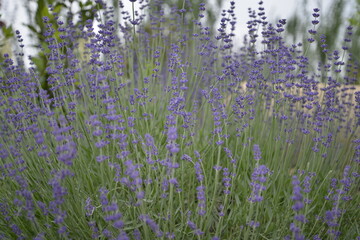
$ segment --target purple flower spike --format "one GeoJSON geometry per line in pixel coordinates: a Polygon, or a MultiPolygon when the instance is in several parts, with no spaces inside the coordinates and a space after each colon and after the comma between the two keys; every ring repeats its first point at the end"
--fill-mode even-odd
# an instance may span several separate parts
{"type": "Polygon", "coordinates": [[[261,196],[261,192],[265,190],[266,190],[266,186],[262,184],[265,183],[267,179],[266,175],[270,174],[270,170],[264,165],[259,165],[261,166],[256,167],[253,172],[252,174],[250,186],[251,186],[252,190],[251,196],[248,199],[249,201],[254,203],[256,202],[260,202],[263,200],[263,196],[261,196]]]}
{"type": "MultiPolygon", "coordinates": [[[[296,174],[295,176],[294,174],[292,183],[293,187],[293,193],[292,197],[291,197],[294,202],[294,204],[291,208],[297,213],[294,217],[295,222],[290,223],[290,231],[292,231],[294,235],[295,239],[305,239],[304,235],[301,233],[301,229],[298,227],[297,223],[299,223],[303,224],[308,222],[308,221],[304,215],[298,213],[304,208],[304,200],[302,194],[303,190],[301,187],[301,183],[296,174]]],[[[307,176],[305,183],[305,187],[309,188],[308,184],[309,180],[312,177],[307,176]]]]}
{"type": "Polygon", "coordinates": [[[145,222],[156,235],[157,237],[161,237],[163,236],[163,232],[160,229],[157,223],[153,220],[147,215],[140,215],[139,219],[145,222]]]}
{"type": "Polygon", "coordinates": [[[169,127],[167,137],[168,135],[168,141],[175,141],[177,138],[178,137],[177,132],[177,128],[175,127],[169,127]]]}
{"type": "Polygon", "coordinates": [[[254,144],[253,148],[254,158],[257,162],[258,161],[261,159],[261,152],[260,148],[258,144],[254,144]]]}

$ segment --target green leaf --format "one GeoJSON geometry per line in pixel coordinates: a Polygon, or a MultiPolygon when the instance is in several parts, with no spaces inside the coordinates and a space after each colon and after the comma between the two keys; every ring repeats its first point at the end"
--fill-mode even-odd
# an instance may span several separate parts
{"type": "Polygon", "coordinates": [[[63,8],[67,8],[66,4],[62,3],[57,3],[53,8],[53,12],[60,13],[60,12],[63,8]]]}
{"type": "Polygon", "coordinates": [[[31,31],[36,34],[40,34],[36,28],[35,26],[28,24],[24,24],[24,26],[25,26],[31,31]]]}
{"type": "Polygon", "coordinates": [[[10,38],[14,36],[14,33],[12,27],[13,26],[5,27],[6,26],[2,27],[2,31],[6,39],[10,38]]]}
{"type": "Polygon", "coordinates": [[[44,0],[38,0],[37,3],[38,4],[37,9],[35,15],[35,20],[36,24],[41,28],[39,29],[44,29],[43,17],[47,16],[48,18],[50,15],[50,14],[48,10],[47,2],[44,0]]]}

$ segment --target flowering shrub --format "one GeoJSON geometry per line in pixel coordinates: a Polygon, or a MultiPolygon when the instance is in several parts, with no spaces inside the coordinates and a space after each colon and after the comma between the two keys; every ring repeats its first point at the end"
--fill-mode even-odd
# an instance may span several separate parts
{"type": "MultiPolygon", "coordinates": [[[[233,43],[236,31],[235,2],[231,2],[230,9],[221,12],[220,27],[214,32],[206,23],[206,14],[192,15],[191,8],[207,9],[205,4],[191,6],[187,1],[183,8],[162,9],[160,2],[131,1],[140,6],[141,12],[122,12],[122,21],[118,27],[112,19],[113,11],[101,0],[96,21],[87,20],[84,26],[76,27],[71,22],[65,23],[54,13],[58,25],[54,26],[44,16],[46,46],[43,50],[49,60],[44,77],[34,67],[26,68],[20,52],[16,62],[7,55],[1,65],[0,94],[0,239],[281,239],[354,239],[359,236],[359,217],[360,106],[360,93],[353,84],[359,67],[347,52],[351,39],[351,26],[342,51],[326,50],[326,38],[316,33],[320,10],[315,8],[308,42],[288,46],[283,39],[285,19],[274,24],[268,23],[260,1],[258,11],[249,10],[248,35],[242,44],[233,43]],[[323,41],[328,60],[314,68],[305,50],[315,41],[323,41]]],[[[21,47],[25,45],[17,31],[21,47]]]]}

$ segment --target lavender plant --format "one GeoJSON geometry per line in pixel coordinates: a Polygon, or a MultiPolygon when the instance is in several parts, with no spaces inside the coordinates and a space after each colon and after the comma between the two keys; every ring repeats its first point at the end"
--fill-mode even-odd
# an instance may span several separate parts
{"type": "MultiPolygon", "coordinates": [[[[241,45],[233,42],[236,31],[235,2],[231,1],[230,8],[221,12],[220,26],[215,33],[206,24],[206,4],[193,5],[200,13],[194,17],[190,7],[164,9],[160,1],[130,1],[140,6],[140,11],[127,12],[120,4],[122,18],[118,26],[113,19],[113,9],[107,7],[105,2],[97,0],[99,7],[94,20],[86,20],[84,25],[64,22],[59,14],[53,14],[58,26],[54,26],[44,17],[47,72],[46,87],[42,84],[38,69],[32,65],[27,69],[21,51],[13,60],[6,54],[1,64],[0,85],[0,174],[0,239],[282,239],[354,239],[359,237],[359,153],[360,93],[354,84],[358,69],[356,62],[344,61],[348,49],[326,51],[327,61],[314,71],[306,54],[308,48],[317,41],[326,41],[326,37],[317,35],[319,10],[315,8],[308,42],[287,45],[284,40],[286,20],[282,19],[274,24],[268,23],[262,1],[257,11],[249,10],[248,34],[241,45]],[[322,78],[328,79],[325,85],[320,83],[322,78]]],[[[349,33],[344,46],[351,44],[351,27],[349,33]]],[[[18,31],[16,39],[23,40],[18,31]]],[[[20,41],[22,49],[26,42],[20,41]]]]}

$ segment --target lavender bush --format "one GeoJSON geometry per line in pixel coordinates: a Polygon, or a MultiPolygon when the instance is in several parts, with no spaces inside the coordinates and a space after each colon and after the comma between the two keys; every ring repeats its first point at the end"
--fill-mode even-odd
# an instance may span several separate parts
{"type": "MultiPolygon", "coordinates": [[[[347,49],[351,43],[352,27],[348,28],[342,51],[326,49],[326,36],[317,35],[319,9],[314,9],[312,24],[307,42],[291,45],[284,41],[286,19],[272,24],[267,21],[261,1],[257,11],[249,10],[248,34],[243,43],[233,43],[236,31],[235,2],[231,2],[230,9],[221,12],[220,25],[214,32],[206,23],[205,4],[191,5],[190,1],[184,1],[183,8],[163,9],[160,1],[130,1],[140,6],[141,11],[122,12],[122,21],[118,27],[112,19],[113,10],[98,0],[100,8],[96,13],[96,21],[87,20],[85,25],[79,26],[57,14],[42,18],[46,27],[43,51],[48,59],[45,82],[35,67],[25,67],[21,51],[14,60],[5,54],[0,73],[0,134],[0,239],[306,239],[355,239],[360,237],[359,215],[360,107],[360,93],[353,84],[356,80],[358,66],[347,49]],[[307,50],[316,41],[323,42],[322,47],[327,56],[327,63],[310,67],[307,50]],[[201,11],[197,17],[192,14],[195,7],[201,11]],[[56,19],[57,25],[50,24],[49,18],[56,19]]],[[[22,49],[26,43],[17,31],[17,38],[22,49]]]]}

